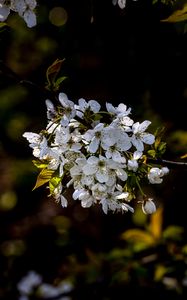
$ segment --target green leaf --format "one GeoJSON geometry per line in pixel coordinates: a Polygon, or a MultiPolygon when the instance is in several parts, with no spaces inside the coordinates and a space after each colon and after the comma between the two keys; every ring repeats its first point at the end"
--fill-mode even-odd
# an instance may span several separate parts
{"type": "Polygon", "coordinates": [[[61,60],[60,59],[56,59],[52,64],[52,65],[49,66],[46,72],[46,76],[48,84],[46,87],[48,89],[50,89],[55,86],[56,79],[58,74],[59,74],[60,70],[61,70],[62,64],[63,63],[65,59],[61,60]]]}
{"type": "Polygon", "coordinates": [[[37,178],[36,184],[35,185],[33,189],[34,190],[39,187],[45,184],[46,183],[50,181],[48,180],[50,180],[52,176],[55,171],[54,170],[50,170],[46,168],[42,170],[39,174],[37,178]]]}
{"type": "Polygon", "coordinates": [[[59,86],[66,78],[67,80],[67,77],[65,76],[61,76],[63,77],[60,77],[56,80],[55,85],[59,86]]]}
{"type": "Polygon", "coordinates": [[[175,11],[167,18],[160,21],[164,22],[169,22],[173,23],[177,22],[186,21],[187,19],[187,4],[185,4],[183,8],[180,10],[175,11]]]}
{"type": "Polygon", "coordinates": [[[153,158],[157,157],[156,156],[156,151],[154,150],[148,150],[147,153],[153,158]]]}
{"type": "Polygon", "coordinates": [[[0,28],[7,26],[7,23],[3,22],[0,22],[0,28]]]}
{"type": "Polygon", "coordinates": [[[172,226],[168,226],[164,231],[163,234],[163,238],[172,240],[176,241],[180,241],[182,238],[182,234],[184,230],[182,227],[178,226],[170,225],[172,226]]]}
{"type": "Polygon", "coordinates": [[[48,165],[48,163],[41,162],[41,161],[34,160],[32,161],[35,166],[40,169],[43,169],[47,167],[48,165]]]}
{"type": "Polygon", "coordinates": [[[57,82],[54,82],[53,90],[56,91],[58,91],[62,82],[66,79],[68,78],[65,76],[61,76],[63,77],[59,77],[56,81],[57,82]]]}
{"type": "Polygon", "coordinates": [[[152,247],[156,242],[155,238],[149,233],[143,230],[137,229],[130,229],[121,234],[121,238],[125,240],[131,244],[133,245],[135,251],[140,251],[147,248],[152,247]]]}
{"type": "Polygon", "coordinates": [[[52,195],[55,189],[59,184],[61,181],[62,180],[61,177],[55,176],[53,177],[49,180],[49,186],[50,192],[52,195]]]}
{"type": "Polygon", "coordinates": [[[158,152],[159,150],[160,154],[163,154],[164,153],[166,149],[166,144],[167,146],[166,142],[161,142],[158,148],[158,152]]]}

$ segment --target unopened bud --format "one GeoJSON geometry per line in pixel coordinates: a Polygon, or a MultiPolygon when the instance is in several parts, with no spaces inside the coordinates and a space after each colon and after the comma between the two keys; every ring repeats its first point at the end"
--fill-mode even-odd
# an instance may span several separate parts
{"type": "Polygon", "coordinates": [[[149,198],[145,200],[142,204],[142,209],[143,213],[148,214],[152,214],[156,212],[156,206],[154,202],[153,203],[152,198],[149,198]]]}

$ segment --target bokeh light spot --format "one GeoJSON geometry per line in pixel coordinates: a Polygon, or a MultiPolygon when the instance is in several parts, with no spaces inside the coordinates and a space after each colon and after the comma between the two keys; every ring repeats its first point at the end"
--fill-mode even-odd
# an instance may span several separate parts
{"type": "Polygon", "coordinates": [[[66,11],[63,7],[55,7],[50,11],[49,15],[49,19],[52,24],[56,26],[62,26],[66,24],[68,17],[68,15],[66,11]]]}
{"type": "Polygon", "coordinates": [[[12,191],[8,191],[4,193],[3,193],[0,198],[0,210],[10,210],[14,208],[17,203],[17,198],[16,194],[12,191]]]}

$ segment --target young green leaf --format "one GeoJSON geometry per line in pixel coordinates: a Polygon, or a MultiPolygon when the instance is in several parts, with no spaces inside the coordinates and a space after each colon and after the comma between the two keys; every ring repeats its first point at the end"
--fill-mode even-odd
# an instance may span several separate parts
{"type": "Polygon", "coordinates": [[[54,170],[50,170],[45,168],[46,169],[42,169],[42,170],[39,174],[37,178],[36,184],[35,185],[33,189],[34,190],[39,187],[50,181],[50,179],[51,179],[54,172],[55,172],[54,170]]]}

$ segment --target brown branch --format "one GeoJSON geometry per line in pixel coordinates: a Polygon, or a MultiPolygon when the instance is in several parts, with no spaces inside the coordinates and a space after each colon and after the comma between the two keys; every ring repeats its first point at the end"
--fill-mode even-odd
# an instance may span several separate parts
{"type": "Polygon", "coordinates": [[[169,160],[163,159],[156,159],[148,158],[147,161],[151,163],[165,165],[169,167],[181,167],[185,168],[186,167],[187,169],[187,162],[182,162],[169,160]]]}

